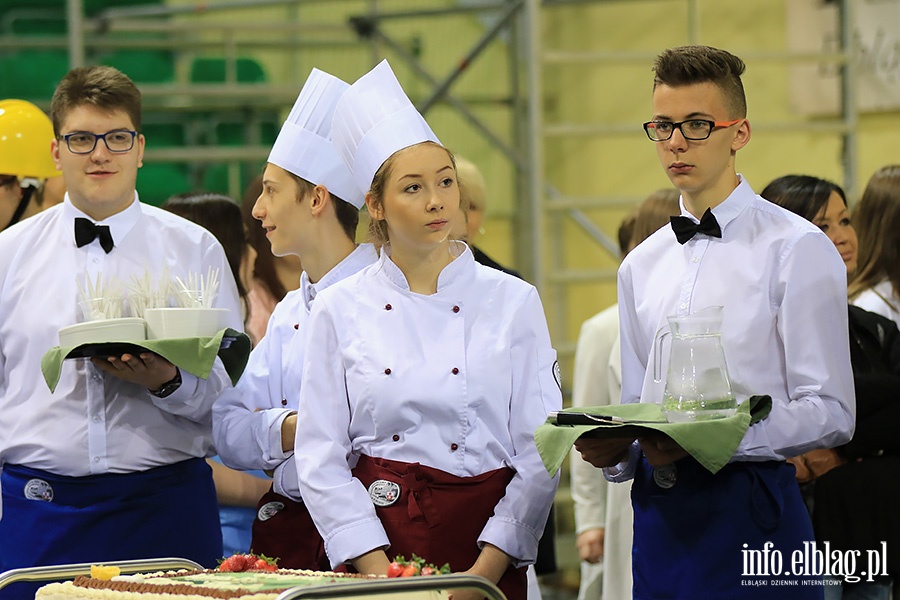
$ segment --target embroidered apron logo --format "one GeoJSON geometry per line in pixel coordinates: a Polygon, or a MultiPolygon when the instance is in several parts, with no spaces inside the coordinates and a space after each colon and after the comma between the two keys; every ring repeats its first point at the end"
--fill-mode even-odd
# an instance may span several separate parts
{"type": "Polygon", "coordinates": [[[33,500],[52,502],[54,495],[53,490],[49,483],[40,479],[31,479],[25,484],[24,493],[26,499],[33,500]]]}
{"type": "Polygon", "coordinates": [[[261,521],[266,521],[273,517],[285,507],[284,503],[276,501],[269,502],[260,507],[258,511],[257,518],[261,521]]]}
{"type": "Polygon", "coordinates": [[[376,506],[384,507],[394,505],[399,499],[401,490],[399,484],[389,481],[380,479],[373,482],[368,488],[368,492],[373,502],[376,506]]]}
{"type": "Polygon", "coordinates": [[[675,485],[677,478],[677,467],[673,464],[669,464],[654,469],[653,476],[654,481],[660,488],[669,489],[675,485]]]}

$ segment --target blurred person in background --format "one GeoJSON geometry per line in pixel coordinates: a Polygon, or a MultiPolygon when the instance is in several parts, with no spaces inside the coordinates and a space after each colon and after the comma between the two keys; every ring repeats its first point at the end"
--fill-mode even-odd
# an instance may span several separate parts
{"type": "MultiPolygon", "coordinates": [[[[233,199],[224,195],[203,192],[179,194],[171,197],[160,207],[196,223],[212,233],[222,245],[235,280],[244,311],[244,325],[252,318],[252,309],[248,302],[247,290],[253,279],[252,271],[257,252],[248,243],[240,207],[233,199]]],[[[217,456],[207,460],[213,472],[219,508],[219,517],[222,530],[224,556],[248,552],[251,547],[251,533],[258,500],[268,489],[271,483],[262,470],[242,471],[231,469],[222,464],[217,456]]]]}
{"type": "Polygon", "coordinates": [[[0,101],[0,228],[5,229],[43,210],[41,193],[47,181],[52,179],[55,183],[62,179],[52,160],[50,147],[54,137],[52,123],[48,116],[35,105],[24,100],[9,99],[0,101]]]}
{"type": "Polygon", "coordinates": [[[483,220],[486,213],[488,197],[485,179],[476,165],[463,157],[455,156],[458,172],[460,193],[463,198],[463,205],[464,209],[453,224],[451,239],[462,240],[466,242],[472,250],[476,262],[502,271],[522,279],[520,274],[499,264],[478,248],[475,244],[477,237],[484,234],[483,220]]]}
{"type": "MultiPolygon", "coordinates": [[[[578,600],[596,599],[615,600],[629,597],[632,588],[631,567],[631,543],[632,511],[630,499],[630,483],[610,485],[600,472],[573,450],[570,461],[572,494],[575,505],[576,544],[581,562],[581,581],[578,600]]],[[[614,304],[583,323],[577,343],[573,385],[573,406],[599,406],[619,403],[621,398],[621,365],[620,358],[618,305],[614,304]]],[[[617,236],[622,258],[642,241],[669,222],[669,217],[679,214],[678,190],[664,189],[653,193],[622,221],[617,236]]]]}
{"type": "Polygon", "coordinates": [[[876,171],[869,180],[861,198],[854,210],[854,223],[860,238],[858,267],[849,285],[849,295],[852,304],[887,317],[900,325],[900,165],[888,165],[876,171]]]}
{"type": "MultiPolygon", "coordinates": [[[[812,451],[792,459],[811,514],[818,544],[829,543],[831,548],[843,553],[858,552],[863,556],[880,551],[882,541],[887,544],[887,564],[881,565],[890,575],[871,574],[873,581],[843,582],[840,577],[833,577],[832,585],[825,586],[826,600],[890,600],[893,581],[900,572],[900,558],[895,550],[900,546],[900,518],[895,507],[900,496],[900,441],[895,430],[900,417],[900,335],[895,323],[884,316],[850,305],[848,317],[851,356],[857,404],[856,429],[850,442],[836,448],[812,451]]],[[[821,228],[839,251],[850,278],[858,267],[858,241],[843,189],[832,182],[811,176],[789,175],[774,180],[762,191],[761,196],[805,218],[821,228]]]]}

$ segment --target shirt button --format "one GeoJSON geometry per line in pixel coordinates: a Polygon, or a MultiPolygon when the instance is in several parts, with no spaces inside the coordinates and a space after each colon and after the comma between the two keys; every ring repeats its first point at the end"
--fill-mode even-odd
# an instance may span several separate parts
{"type": "Polygon", "coordinates": [[[459,369],[455,367],[452,370],[452,374],[456,375],[457,374],[459,373],[459,369]]]}
{"type": "Polygon", "coordinates": [[[395,443],[396,442],[400,440],[400,436],[396,434],[395,433],[392,437],[392,439],[395,443]]]}
{"type": "Polygon", "coordinates": [[[282,406],[286,406],[288,403],[289,402],[285,399],[281,399],[283,400],[281,402],[282,406]]]}
{"type": "Polygon", "coordinates": [[[454,443],[450,445],[450,449],[455,452],[458,448],[458,444],[454,443]]]}
{"type": "Polygon", "coordinates": [[[391,370],[390,368],[386,368],[384,371],[384,372],[386,375],[390,375],[391,374],[391,370]]]}
{"type": "Polygon", "coordinates": [[[460,311],[460,307],[455,305],[456,306],[453,306],[452,310],[454,313],[458,313],[460,311]]]}
{"type": "Polygon", "coordinates": [[[99,463],[100,461],[100,457],[95,456],[94,458],[93,456],[93,462],[95,463],[99,463]]]}
{"type": "Polygon", "coordinates": [[[386,304],[384,308],[388,311],[392,310],[392,306],[389,302],[388,304],[386,304]]]}
{"type": "Polygon", "coordinates": [[[687,309],[687,305],[686,303],[682,303],[680,306],[681,309],[687,309]]]}
{"type": "Polygon", "coordinates": [[[698,263],[699,261],[699,257],[694,257],[692,260],[693,263],[698,263]]]}
{"type": "Polygon", "coordinates": [[[93,261],[93,263],[98,264],[100,262],[98,258],[94,258],[93,261]]]}
{"type": "Polygon", "coordinates": [[[293,326],[293,327],[295,330],[299,330],[299,323],[295,323],[293,326]]]}
{"type": "Polygon", "coordinates": [[[93,421],[96,422],[100,422],[101,420],[100,416],[95,415],[93,418],[93,421]]]}

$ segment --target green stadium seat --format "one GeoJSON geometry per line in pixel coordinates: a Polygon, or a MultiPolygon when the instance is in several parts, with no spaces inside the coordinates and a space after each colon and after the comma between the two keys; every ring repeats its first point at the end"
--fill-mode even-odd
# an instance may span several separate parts
{"type": "Polygon", "coordinates": [[[192,186],[189,181],[186,167],[182,164],[164,163],[147,163],[138,170],[137,187],[141,201],[148,204],[159,206],[172,195],[190,191],[192,186]]]}
{"type": "MultiPolygon", "coordinates": [[[[194,83],[226,83],[227,61],[223,58],[196,58],[192,63],[190,73],[190,80],[194,83]]],[[[244,83],[258,83],[266,81],[266,75],[261,65],[255,60],[248,58],[237,58],[235,63],[236,77],[237,82],[244,83]]]]}
{"type": "Polygon", "coordinates": [[[63,50],[31,50],[10,54],[0,55],[0,98],[20,98],[28,100],[49,100],[62,77],[69,71],[69,62],[67,52],[63,50]]]}
{"type": "Polygon", "coordinates": [[[175,147],[184,146],[186,142],[185,129],[181,123],[149,123],[145,121],[142,124],[142,132],[147,140],[147,144],[151,147],[175,147]]]}
{"type": "Polygon", "coordinates": [[[121,50],[102,56],[98,56],[94,62],[115,67],[127,75],[137,83],[162,83],[175,81],[175,61],[173,53],[168,51],[142,50],[121,50]]]}

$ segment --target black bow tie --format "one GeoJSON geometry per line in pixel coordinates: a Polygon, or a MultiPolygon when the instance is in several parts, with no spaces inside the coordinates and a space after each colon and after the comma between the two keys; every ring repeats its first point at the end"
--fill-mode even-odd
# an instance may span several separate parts
{"type": "Polygon", "coordinates": [[[674,216],[670,217],[671,226],[679,243],[684,244],[689,240],[697,233],[703,233],[710,236],[721,238],[722,234],[719,224],[709,208],[706,209],[701,218],[699,223],[695,223],[692,219],[684,216],[674,216]]]}
{"type": "Polygon", "coordinates": [[[114,242],[108,225],[97,225],[88,219],[79,217],[75,218],[74,229],[77,247],[83,247],[99,237],[100,245],[107,254],[114,248],[114,242]]]}

